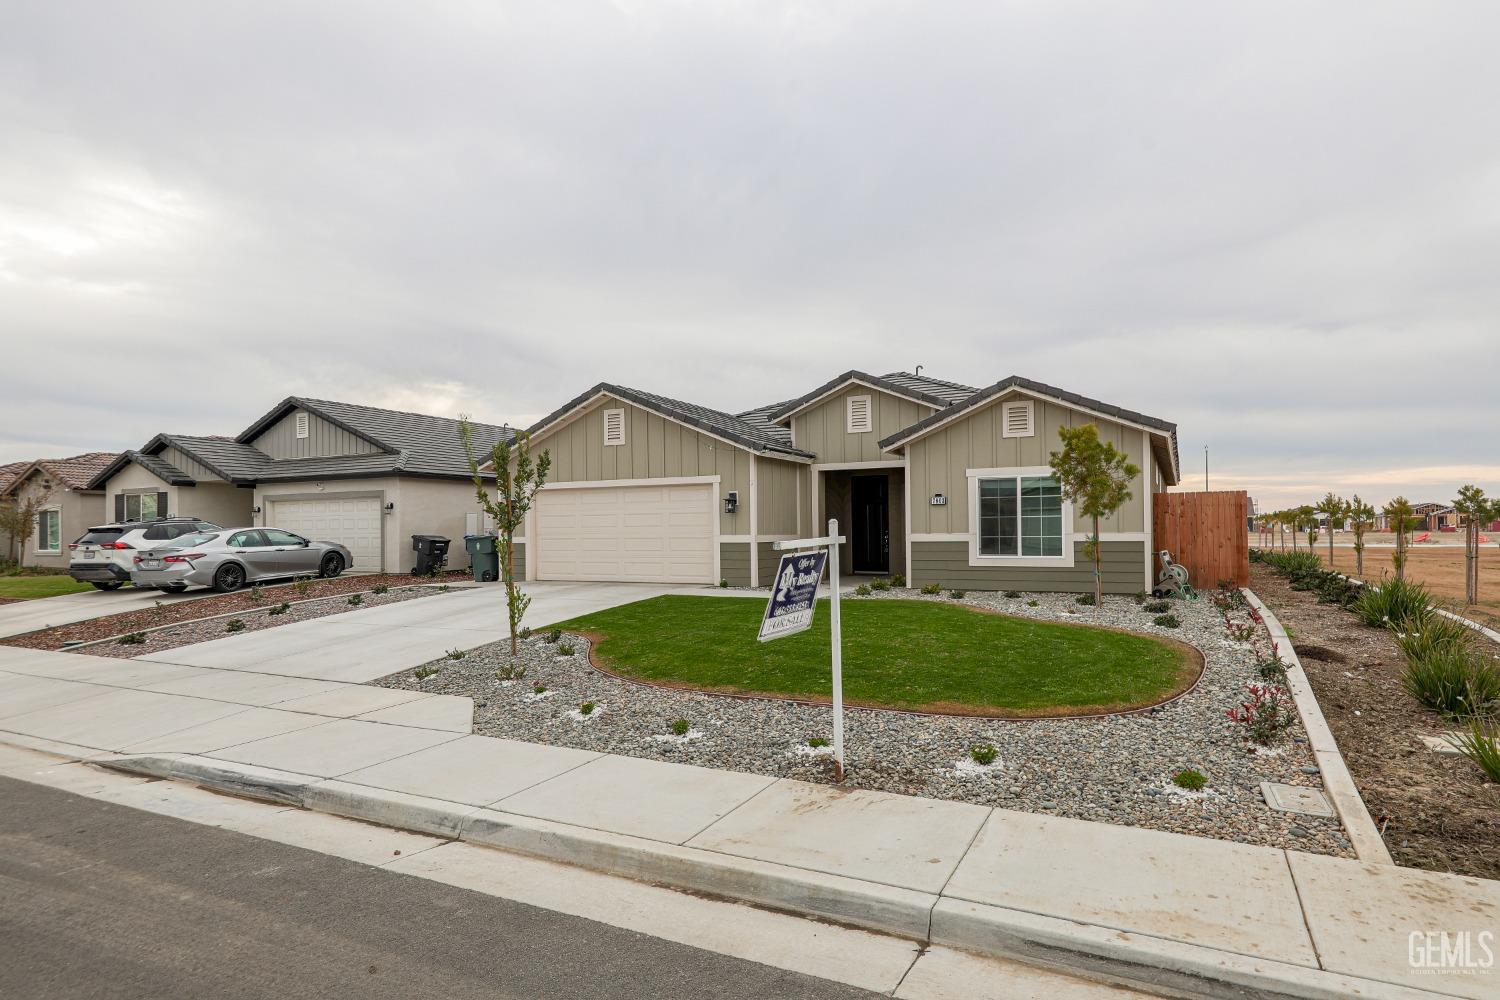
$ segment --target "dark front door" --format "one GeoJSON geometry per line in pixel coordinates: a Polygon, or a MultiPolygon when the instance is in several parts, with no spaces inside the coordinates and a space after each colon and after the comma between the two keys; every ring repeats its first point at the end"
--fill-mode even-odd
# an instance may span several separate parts
{"type": "Polygon", "coordinates": [[[889,515],[888,476],[851,476],[852,536],[852,567],[854,572],[885,573],[889,568],[889,515]]]}

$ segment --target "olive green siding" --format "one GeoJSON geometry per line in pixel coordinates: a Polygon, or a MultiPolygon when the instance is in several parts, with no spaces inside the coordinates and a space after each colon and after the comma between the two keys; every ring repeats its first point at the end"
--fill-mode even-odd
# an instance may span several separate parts
{"type": "Polygon", "coordinates": [[[878,442],[934,412],[934,408],[861,385],[851,385],[792,418],[793,442],[797,448],[816,454],[818,463],[834,463],[889,460],[891,456],[881,451],[878,442]],[[872,431],[856,434],[847,432],[847,397],[857,395],[870,395],[872,431]]]}
{"type": "Polygon", "coordinates": [[[515,543],[513,553],[513,569],[514,579],[519,582],[526,580],[526,564],[525,560],[526,548],[525,542],[518,539],[515,543]]]}
{"type": "Polygon", "coordinates": [[[217,474],[179,449],[172,447],[167,447],[160,454],[160,458],[199,483],[215,483],[224,481],[217,474]]]}
{"type": "MultiPolygon", "coordinates": [[[[1050,453],[1061,448],[1058,429],[1092,423],[1098,426],[1101,438],[1124,451],[1137,466],[1144,466],[1146,450],[1144,432],[1048,401],[1034,400],[1034,436],[1006,438],[1001,434],[1002,401],[1032,398],[1012,393],[977,408],[975,412],[907,445],[908,473],[911,479],[911,531],[915,534],[968,533],[970,526],[967,470],[1048,466],[1050,453]],[[930,497],[939,492],[948,498],[945,506],[931,506],[930,497]]],[[[1100,526],[1102,532],[1141,532],[1149,529],[1145,521],[1145,494],[1149,486],[1143,472],[1132,485],[1132,498],[1113,516],[1103,520],[1100,526]]],[[[1082,518],[1075,518],[1075,532],[1091,531],[1091,525],[1082,518]]]]}
{"type": "Polygon", "coordinates": [[[296,417],[299,410],[294,409],[248,443],[274,459],[328,457],[377,453],[381,450],[367,441],[308,411],[308,437],[296,438],[296,417]]]}
{"type": "Polygon", "coordinates": [[[532,441],[533,455],[547,450],[553,462],[549,482],[594,482],[664,478],[720,476],[720,497],[736,490],[740,498],[736,514],[719,514],[719,534],[750,534],[749,492],[751,480],[750,455],[747,451],[610,396],[595,403],[553,429],[546,430],[532,441]],[[604,446],[603,410],[616,408],[625,410],[625,442],[620,445],[604,446]]]}
{"type": "Polygon", "coordinates": [[[795,535],[798,529],[796,503],[799,477],[805,474],[806,465],[759,457],[756,461],[757,473],[757,536],[795,535]]]}
{"type": "MultiPolygon", "coordinates": [[[[916,588],[934,582],[946,588],[1000,591],[1004,590],[1085,593],[1093,592],[1093,565],[1083,554],[1083,542],[1075,542],[1075,559],[1073,567],[1029,567],[1000,565],[970,566],[968,541],[913,542],[909,583],[916,588]]],[[[1105,593],[1133,594],[1144,589],[1145,543],[1136,541],[1105,542],[1101,544],[1102,582],[1105,593]]]]}
{"type": "Polygon", "coordinates": [[[770,543],[762,542],[757,545],[757,558],[759,577],[758,583],[762,588],[771,586],[782,553],[774,549],[770,543]]]}
{"type": "Polygon", "coordinates": [[[720,547],[721,576],[731,587],[750,587],[750,545],[746,542],[721,542],[720,547]]]}

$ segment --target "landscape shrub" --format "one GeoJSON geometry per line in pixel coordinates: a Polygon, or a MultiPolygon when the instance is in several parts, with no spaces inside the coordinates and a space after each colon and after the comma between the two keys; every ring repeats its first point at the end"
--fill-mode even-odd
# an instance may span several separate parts
{"type": "Polygon", "coordinates": [[[1421,630],[1434,615],[1431,594],[1422,584],[1406,580],[1393,579],[1382,581],[1380,587],[1366,587],[1353,604],[1354,613],[1362,622],[1373,627],[1385,627],[1400,631],[1421,630]]]}
{"type": "Polygon", "coordinates": [[[684,718],[680,718],[673,720],[670,724],[670,729],[672,734],[679,737],[685,736],[690,731],[691,727],[689,721],[684,718]]]}
{"type": "Polygon", "coordinates": [[[247,596],[251,603],[258,604],[262,603],[264,599],[264,588],[259,584],[254,584],[248,591],[247,596]]]}
{"type": "Polygon", "coordinates": [[[592,701],[585,701],[580,704],[579,708],[580,714],[587,716],[591,715],[596,708],[596,704],[592,701]]]}
{"type": "Polygon", "coordinates": [[[982,766],[989,766],[997,759],[998,751],[993,745],[987,743],[973,744],[969,749],[969,755],[974,762],[982,766]]]}
{"type": "Polygon", "coordinates": [[[1495,661],[1469,646],[1432,650],[1419,659],[1409,660],[1403,675],[1403,685],[1413,698],[1426,707],[1447,717],[1457,719],[1482,716],[1500,710],[1500,668],[1495,661]]]}
{"type": "Polygon", "coordinates": [[[522,627],[518,634],[519,639],[528,639],[533,635],[533,630],[529,627],[522,627]]]}
{"type": "Polygon", "coordinates": [[[871,583],[872,589],[876,591],[887,591],[891,588],[891,584],[889,580],[884,578],[876,578],[871,583]]]}
{"type": "Polygon", "coordinates": [[[225,625],[225,631],[231,633],[240,631],[246,629],[246,624],[242,619],[235,618],[227,621],[225,625]]]}
{"type": "Polygon", "coordinates": [[[520,667],[514,664],[503,665],[496,673],[497,680],[510,681],[523,679],[527,672],[525,667],[520,667]]]}
{"type": "Polygon", "coordinates": [[[729,585],[727,579],[720,578],[722,579],[719,582],[719,587],[722,589],[727,589],[729,585]]]}
{"type": "Polygon", "coordinates": [[[966,595],[966,591],[955,589],[948,592],[949,597],[954,600],[962,600],[966,595]]]}
{"type": "Polygon", "coordinates": [[[1290,696],[1286,689],[1274,684],[1251,684],[1246,686],[1251,696],[1237,708],[1228,710],[1226,714],[1231,721],[1244,725],[1250,738],[1259,745],[1270,746],[1280,740],[1296,721],[1295,712],[1289,707],[1290,696]]]}
{"type": "Polygon", "coordinates": [[[856,596],[864,597],[868,596],[872,593],[871,589],[868,585],[861,583],[855,587],[854,592],[856,596]]]}
{"type": "Polygon", "coordinates": [[[540,695],[546,693],[547,687],[540,682],[534,682],[533,689],[533,695],[540,695]]]}
{"type": "Polygon", "coordinates": [[[464,658],[466,654],[465,650],[459,648],[455,648],[447,651],[446,655],[449,660],[460,660],[464,658]]]}
{"type": "Polygon", "coordinates": [[[920,592],[926,595],[935,595],[941,593],[941,585],[937,583],[930,583],[922,586],[920,592]]]}
{"type": "Polygon", "coordinates": [[[1422,625],[1409,631],[1396,631],[1395,636],[1396,643],[1409,662],[1425,659],[1435,654],[1457,649],[1468,649],[1474,645],[1475,633],[1463,623],[1441,615],[1434,614],[1422,625]]]}
{"type": "Polygon", "coordinates": [[[1176,628],[1180,627],[1181,623],[1178,617],[1173,614],[1159,614],[1153,619],[1153,623],[1159,627],[1170,628],[1176,628]]]}
{"type": "Polygon", "coordinates": [[[554,644],[558,643],[562,636],[562,629],[554,628],[548,631],[544,636],[545,641],[550,644],[554,644]]]}
{"type": "Polygon", "coordinates": [[[1011,599],[1017,599],[1022,596],[1019,591],[1011,590],[1004,591],[1004,597],[1011,599]]]}
{"type": "Polygon", "coordinates": [[[824,748],[829,746],[830,742],[827,738],[821,737],[813,737],[806,740],[807,745],[812,748],[824,748]]]}
{"type": "Polygon", "coordinates": [[[295,592],[299,598],[304,598],[310,593],[312,582],[307,579],[299,579],[294,581],[292,585],[295,592]]]}
{"type": "Polygon", "coordinates": [[[289,602],[283,602],[269,609],[268,616],[278,616],[288,612],[291,606],[289,602]]]}
{"type": "Polygon", "coordinates": [[[1165,600],[1154,600],[1144,603],[1142,606],[1143,611],[1150,614],[1161,614],[1170,611],[1171,607],[1170,602],[1165,600]]]}
{"type": "Polygon", "coordinates": [[[558,653],[562,656],[571,656],[575,653],[575,648],[571,643],[563,642],[558,645],[558,653]]]}
{"type": "Polygon", "coordinates": [[[1207,778],[1200,772],[1194,769],[1188,768],[1177,771],[1173,776],[1172,781],[1178,787],[1192,791],[1199,791],[1207,785],[1207,778]]]}
{"type": "Polygon", "coordinates": [[[351,594],[347,599],[347,604],[351,606],[358,606],[362,604],[364,600],[363,595],[359,593],[351,594]]]}
{"type": "Polygon", "coordinates": [[[1132,595],[1132,600],[1138,605],[1144,605],[1150,597],[1147,591],[1141,590],[1132,595]]]}
{"type": "Polygon", "coordinates": [[[142,632],[133,632],[120,636],[117,642],[118,644],[133,645],[142,644],[146,642],[146,635],[142,632]]]}
{"type": "Polygon", "coordinates": [[[381,583],[373,586],[371,589],[372,594],[377,595],[386,595],[389,591],[389,584],[381,583]]]}
{"type": "Polygon", "coordinates": [[[901,573],[892,573],[890,579],[891,586],[897,588],[905,588],[907,584],[906,576],[901,573]]]}
{"type": "Polygon", "coordinates": [[[1039,606],[1039,601],[1035,599],[1031,599],[1026,602],[1028,607],[1035,608],[1039,606]]]}
{"type": "Polygon", "coordinates": [[[1094,606],[1096,602],[1093,594],[1080,594],[1075,599],[1075,603],[1086,606],[1094,606]]]}
{"type": "Polygon", "coordinates": [[[1500,726],[1489,726],[1476,719],[1471,721],[1469,732],[1456,735],[1455,745],[1463,754],[1480,766],[1490,781],[1500,783],[1500,726]]]}
{"type": "Polygon", "coordinates": [[[1283,686],[1287,679],[1287,667],[1278,655],[1273,654],[1271,657],[1262,659],[1257,663],[1256,672],[1262,681],[1283,686]]]}
{"type": "Polygon", "coordinates": [[[1226,633],[1231,640],[1241,643],[1249,643],[1257,635],[1258,625],[1254,622],[1247,622],[1231,620],[1226,620],[1226,633]]]}
{"type": "Polygon", "coordinates": [[[432,664],[417,667],[414,671],[414,675],[415,679],[420,681],[436,675],[440,673],[440,668],[432,664]]]}

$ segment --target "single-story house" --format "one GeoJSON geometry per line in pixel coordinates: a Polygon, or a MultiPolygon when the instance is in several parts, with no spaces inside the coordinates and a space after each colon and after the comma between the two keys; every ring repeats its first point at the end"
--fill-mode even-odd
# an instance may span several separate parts
{"type": "Polygon", "coordinates": [[[69,563],[68,544],[104,519],[104,494],[90,484],[97,474],[118,457],[114,452],[93,452],[67,458],[38,460],[12,464],[0,469],[0,501],[22,504],[34,499],[41,502],[31,537],[20,547],[13,538],[5,537],[3,553],[18,560],[23,565],[66,570],[69,563]]]}
{"type": "MultiPolygon", "coordinates": [[[[234,438],[159,434],[139,450],[122,455],[98,476],[93,486],[109,497],[110,508],[125,519],[181,513],[203,517],[229,526],[270,525],[317,539],[341,542],[352,551],[354,571],[408,572],[414,564],[411,534],[440,534],[452,538],[449,567],[467,566],[462,537],[479,508],[456,420],[325,400],[288,396],[234,438]]],[[[475,447],[483,455],[509,428],[475,423],[475,447]]]]}
{"type": "Polygon", "coordinates": [[[778,555],[771,542],[821,534],[828,518],[836,518],[845,537],[842,572],[856,574],[904,573],[912,587],[930,583],[970,589],[1092,590],[1092,566],[1080,553],[1089,527],[1061,496],[1047,456],[1061,446],[1058,428],[1092,423],[1142,469],[1130,501],[1101,527],[1105,591],[1126,594],[1149,588],[1153,578],[1151,496],[1179,482],[1178,448],[1175,424],[1016,376],[979,389],[904,371],[879,377],[852,370],[797,398],[734,414],[609,383],[596,385],[528,428],[534,453],[550,452],[553,469],[530,514],[517,551],[517,572],[530,580],[607,580],[767,585],[778,555]]]}

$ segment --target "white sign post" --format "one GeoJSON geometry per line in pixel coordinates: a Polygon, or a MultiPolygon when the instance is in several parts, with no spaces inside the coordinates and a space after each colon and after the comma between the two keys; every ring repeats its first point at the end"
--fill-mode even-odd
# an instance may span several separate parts
{"type": "Polygon", "coordinates": [[[787,552],[806,549],[825,549],[813,554],[783,555],[775,578],[759,638],[762,642],[810,628],[816,595],[816,587],[825,561],[829,572],[833,728],[833,744],[836,780],[843,781],[844,767],[841,627],[839,587],[839,545],[846,540],[838,534],[837,519],[829,519],[825,537],[772,542],[774,551],[787,552]]]}

